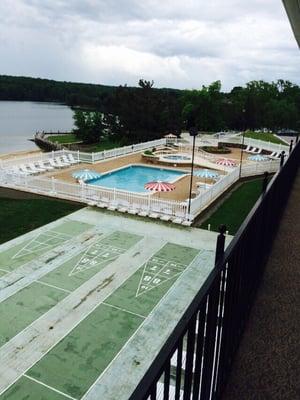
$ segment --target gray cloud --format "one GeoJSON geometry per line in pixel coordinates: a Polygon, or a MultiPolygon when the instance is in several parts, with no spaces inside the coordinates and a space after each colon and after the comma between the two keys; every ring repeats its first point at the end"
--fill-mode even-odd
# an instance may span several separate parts
{"type": "Polygon", "coordinates": [[[221,78],[225,89],[242,84],[251,79],[273,80],[281,78],[300,83],[299,72],[299,53],[281,2],[270,0],[253,0],[249,2],[242,0],[184,0],[145,0],[141,1],[133,0],[1,0],[0,5],[0,73],[46,77],[57,79],[110,84],[135,84],[142,77],[155,80],[157,86],[166,86],[184,88],[199,87],[221,78]]]}

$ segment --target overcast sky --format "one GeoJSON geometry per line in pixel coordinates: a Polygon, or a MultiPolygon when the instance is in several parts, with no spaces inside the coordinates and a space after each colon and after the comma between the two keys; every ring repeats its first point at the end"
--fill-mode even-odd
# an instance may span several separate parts
{"type": "Polygon", "coordinates": [[[225,91],[254,79],[274,80],[281,78],[300,84],[300,55],[281,1],[282,0],[69,0],[0,0],[0,74],[18,75],[49,78],[59,80],[99,83],[115,85],[124,84],[135,85],[140,78],[154,79],[156,87],[198,88],[220,78],[225,91]]]}

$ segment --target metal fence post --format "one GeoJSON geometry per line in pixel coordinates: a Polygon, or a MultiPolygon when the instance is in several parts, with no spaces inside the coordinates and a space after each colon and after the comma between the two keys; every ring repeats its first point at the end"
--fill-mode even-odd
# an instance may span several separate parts
{"type": "Polygon", "coordinates": [[[282,150],[280,157],[280,168],[282,168],[284,163],[285,152],[283,151],[282,150]]]}
{"type": "Polygon", "coordinates": [[[293,146],[294,141],[292,140],[290,141],[289,154],[292,152],[293,146]]]}
{"type": "Polygon", "coordinates": [[[265,171],[262,185],[262,193],[264,194],[268,185],[268,182],[269,174],[270,173],[266,172],[265,171]]]}
{"type": "Polygon", "coordinates": [[[217,264],[217,263],[222,256],[224,252],[225,244],[225,235],[226,229],[227,231],[226,225],[220,225],[219,230],[220,233],[219,234],[217,240],[216,249],[215,264],[217,264]]]}

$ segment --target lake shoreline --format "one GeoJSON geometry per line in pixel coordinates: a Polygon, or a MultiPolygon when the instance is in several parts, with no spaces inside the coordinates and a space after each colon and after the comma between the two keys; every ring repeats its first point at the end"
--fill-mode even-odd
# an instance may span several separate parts
{"type": "Polygon", "coordinates": [[[34,135],[37,131],[54,132],[63,132],[70,131],[74,128],[73,112],[69,107],[58,103],[40,102],[14,101],[0,101],[0,156],[5,158],[9,154],[15,153],[20,154],[39,150],[33,141],[34,135]]]}
{"type": "Polygon", "coordinates": [[[25,157],[32,155],[36,155],[44,152],[38,149],[36,150],[24,150],[13,152],[6,153],[0,154],[0,159],[3,160],[8,160],[12,158],[16,158],[25,157]]]}

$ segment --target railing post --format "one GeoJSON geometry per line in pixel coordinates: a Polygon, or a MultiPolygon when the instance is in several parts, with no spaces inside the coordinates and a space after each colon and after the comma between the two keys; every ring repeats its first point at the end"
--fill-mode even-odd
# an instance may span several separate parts
{"type": "Polygon", "coordinates": [[[292,152],[293,146],[294,141],[292,140],[290,141],[289,154],[292,152]]]}
{"type": "Polygon", "coordinates": [[[298,143],[299,139],[299,133],[297,133],[296,138],[296,145],[298,143]]]}
{"type": "Polygon", "coordinates": [[[52,193],[55,193],[55,179],[53,176],[51,179],[51,189],[52,193]]]}
{"type": "Polygon", "coordinates": [[[225,235],[226,229],[227,231],[226,225],[220,225],[219,230],[220,233],[219,234],[217,239],[216,250],[215,260],[215,264],[217,264],[217,263],[224,253],[225,243],[225,235]]]}
{"type": "Polygon", "coordinates": [[[282,168],[284,163],[285,152],[283,151],[282,150],[280,157],[280,168],[282,168]]]}
{"type": "Polygon", "coordinates": [[[262,193],[264,194],[268,185],[268,182],[269,174],[270,173],[266,172],[265,171],[262,185],[262,193]]]}

